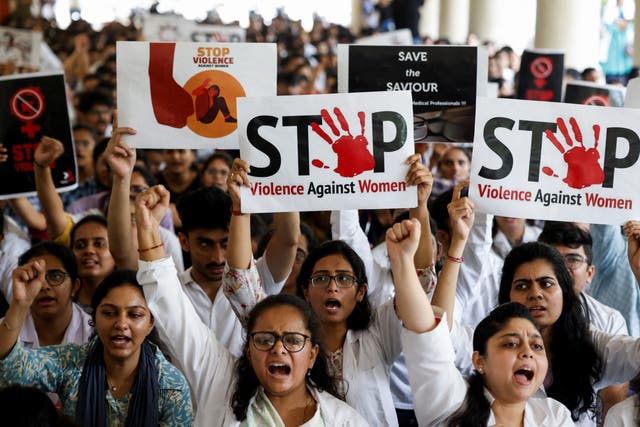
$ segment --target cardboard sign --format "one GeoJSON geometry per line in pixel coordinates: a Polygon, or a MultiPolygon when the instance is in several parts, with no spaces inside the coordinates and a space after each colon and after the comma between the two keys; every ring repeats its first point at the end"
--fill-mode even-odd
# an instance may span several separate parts
{"type": "Polygon", "coordinates": [[[484,48],[465,46],[370,46],[338,45],[338,78],[339,92],[350,92],[410,90],[413,97],[413,111],[417,121],[426,121],[428,129],[426,141],[455,142],[465,142],[469,143],[473,141],[475,106],[477,96],[486,94],[487,72],[487,57],[484,48]]]}
{"type": "Polygon", "coordinates": [[[27,66],[36,69],[40,67],[40,47],[42,40],[42,34],[35,32],[26,30],[22,30],[9,27],[0,27],[0,62],[12,62],[19,66],[27,66]]]}
{"type": "Polygon", "coordinates": [[[640,217],[640,193],[637,186],[640,181],[640,110],[514,100],[479,98],[476,121],[476,137],[472,162],[470,194],[478,210],[504,216],[553,220],[612,224],[617,225],[640,217]]]}
{"type": "Polygon", "coordinates": [[[216,42],[245,42],[245,32],[243,28],[235,26],[209,25],[202,25],[190,20],[188,20],[179,15],[166,15],[148,14],[144,16],[143,33],[146,41],[179,41],[205,43],[216,42]]]}
{"type": "Polygon", "coordinates": [[[522,56],[519,77],[519,81],[517,93],[517,98],[526,100],[549,101],[560,102],[562,98],[562,87],[564,75],[564,53],[560,51],[548,50],[525,50],[522,56]]]}
{"type": "Polygon", "coordinates": [[[251,188],[242,187],[242,212],[269,212],[372,208],[416,207],[417,203],[416,188],[405,183],[408,166],[404,162],[414,151],[411,127],[412,122],[411,93],[405,91],[390,93],[377,92],[373,93],[244,98],[238,100],[241,157],[251,164],[251,188]]]}
{"type": "Polygon", "coordinates": [[[75,161],[75,147],[72,140],[63,74],[53,74],[33,73],[0,77],[0,142],[8,151],[8,160],[0,165],[0,199],[20,197],[35,194],[35,184],[33,172],[33,154],[42,137],[46,135],[62,141],[65,153],[51,165],[54,184],[59,191],[68,191],[77,187],[77,169],[75,161]]]}
{"type": "Polygon", "coordinates": [[[572,81],[567,83],[565,93],[564,102],[567,103],[602,106],[613,107],[620,107],[624,106],[625,90],[624,86],[602,85],[590,82],[578,81],[572,81]]]}
{"type": "Polygon", "coordinates": [[[276,94],[277,57],[275,44],[237,43],[231,44],[128,42],[117,42],[118,106],[119,125],[132,127],[138,130],[138,135],[127,140],[137,148],[194,148],[199,149],[238,148],[236,98],[248,96],[268,96],[276,94]]]}

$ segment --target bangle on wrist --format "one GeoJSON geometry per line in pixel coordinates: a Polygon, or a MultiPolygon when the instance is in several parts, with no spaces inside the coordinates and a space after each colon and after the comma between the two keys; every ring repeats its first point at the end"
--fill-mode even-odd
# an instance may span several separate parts
{"type": "Polygon", "coordinates": [[[234,216],[241,216],[246,215],[239,210],[236,210],[232,208],[231,210],[231,214],[234,216]]]}
{"type": "Polygon", "coordinates": [[[142,253],[150,251],[155,249],[164,247],[164,243],[162,242],[158,244],[148,248],[142,249],[139,248],[137,252],[142,253]]]}
{"type": "Polygon", "coordinates": [[[47,165],[43,165],[39,164],[35,159],[33,161],[34,165],[38,167],[38,168],[45,169],[49,166],[47,165]]]}
{"type": "Polygon", "coordinates": [[[452,256],[447,253],[446,256],[447,259],[454,262],[458,263],[462,263],[464,260],[465,259],[461,256],[462,257],[456,257],[452,256]]]}

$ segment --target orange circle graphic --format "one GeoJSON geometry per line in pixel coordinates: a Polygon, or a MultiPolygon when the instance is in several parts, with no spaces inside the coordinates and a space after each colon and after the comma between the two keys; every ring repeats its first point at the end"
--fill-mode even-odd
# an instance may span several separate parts
{"type": "Polygon", "coordinates": [[[195,113],[187,118],[187,126],[196,134],[209,138],[219,138],[230,134],[237,129],[237,117],[236,98],[245,96],[245,92],[240,82],[231,75],[225,72],[216,70],[207,70],[194,75],[185,83],[184,88],[192,97],[194,101],[195,113]]]}

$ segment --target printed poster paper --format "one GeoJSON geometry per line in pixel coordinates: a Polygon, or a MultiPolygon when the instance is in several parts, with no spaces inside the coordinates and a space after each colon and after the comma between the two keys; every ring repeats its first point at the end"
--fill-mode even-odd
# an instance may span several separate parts
{"type": "Polygon", "coordinates": [[[42,34],[33,31],[17,29],[9,27],[0,27],[0,62],[12,62],[19,66],[26,66],[35,69],[40,69],[40,47],[42,40],[42,34]]]}
{"type": "Polygon", "coordinates": [[[505,216],[525,218],[620,225],[628,220],[640,218],[640,194],[637,189],[640,178],[640,110],[515,100],[479,98],[469,194],[479,211],[505,216]]]}
{"type": "Polygon", "coordinates": [[[62,73],[58,74],[30,73],[0,77],[0,142],[8,151],[8,160],[0,164],[0,199],[14,198],[36,194],[35,182],[33,172],[33,154],[42,137],[46,135],[62,141],[65,153],[51,165],[54,184],[59,193],[77,188],[77,170],[75,152],[68,115],[64,77],[62,73]]]}
{"type": "Polygon", "coordinates": [[[178,41],[208,43],[209,42],[245,42],[245,30],[239,26],[206,25],[200,24],[177,15],[166,15],[148,14],[144,16],[143,29],[144,38],[148,41],[162,41],[169,42],[178,41]]]}
{"type": "Polygon", "coordinates": [[[238,99],[240,149],[241,157],[251,165],[251,188],[241,188],[242,212],[269,212],[416,207],[417,203],[416,187],[404,183],[409,169],[405,161],[414,151],[411,128],[412,120],[411,95],[409,91],[388,93],[380,92],[349,94],[246,98],[238,99]]]}
{"type": "Polygon", "coordinates": [[[567,103],[589,105],[613,107],[620,107],[624,106],[625,88],[621,86],[607,85],[601,85],[591,82],[575,81],[567,82],[565,93],[564,102],[567,103]]]}
{"type": "Polygon", "coordinates": [[[522,55],[519,76],[519,82],[517,90],[517,98],[526,100],[549,101],[560,102],[562,98],[562,92],[564,73],[564,52],[553,50],[531,49],[533,50],[525,50],[522,55]]]}
{"type": "Polygon", "coordinates": [[[257,43],[210,44],[205,43],[117,42],[118,94],[118,117],[120,126],[130,126],[139,131],[137,135],[129,139],[131,145],[140,148],[192,148],[197,149],[238,148],[236,99],[247,96],[271,96],[276,94],[277,58],[275,44],[257,43]]]}
{"type": "Polygon", "coordinates": [[[410,90],[413,98],[413,108],[416,126],[426,123],[428,129],[426,141],[471,143],[474,139],[473,135],[476,97],[486,95],[487,73],[487,57],[484,48],[467,46],[370,46],[338,45],[338,78],[339,92],[387,91],[410,90]]]}

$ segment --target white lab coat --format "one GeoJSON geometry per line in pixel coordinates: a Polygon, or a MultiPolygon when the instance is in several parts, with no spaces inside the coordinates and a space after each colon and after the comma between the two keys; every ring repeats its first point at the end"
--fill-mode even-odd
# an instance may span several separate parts
{"type": "MultiPolygon", "coordinates": [[[[403,328],[402,335],[402,342],[414,397],[416,417],[420,426],[445,426],[448,418],[463,404],[468,385],[454,364],[455,356],[445,319],[437,327],[431,331],[419,335],[403,328]]],[[[574,426],[569,411],[560,403],[550,398],[532,398],[526,402],[524,418],[524,427],[557,427],[574,426]]],[[[493,412],[491,411],[487,426],[492,426],[496,424],[493,412]]],[[[493,399],[485,388],[485,394],[491,403],[493,399]]]]}

